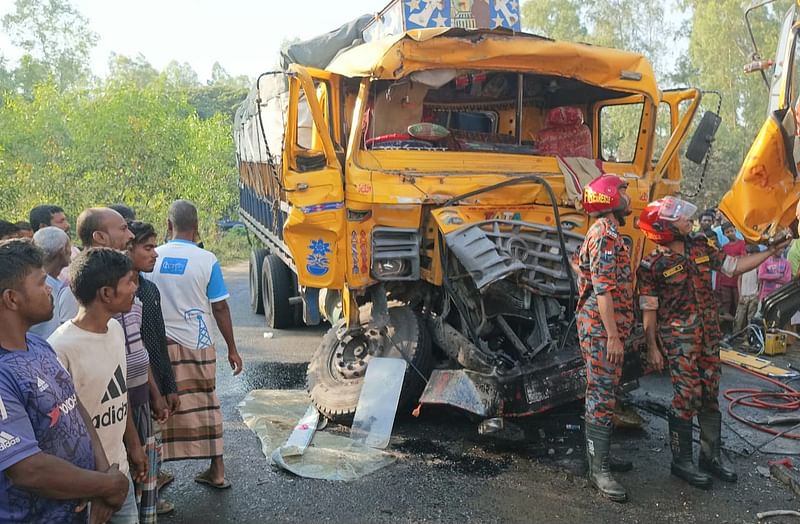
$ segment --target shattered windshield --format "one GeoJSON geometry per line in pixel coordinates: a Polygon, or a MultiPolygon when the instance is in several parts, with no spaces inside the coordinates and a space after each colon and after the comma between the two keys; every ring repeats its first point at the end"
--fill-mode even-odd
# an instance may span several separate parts
{"type": "Polygon", "coordinates": [[[465,151],[533,155],[595,158],[592,139],[592,111],[597,101],[619,98],[630,95],[562,77],[518,72],[435,70],[414,73],[400,80],[372,82],[364,120],[363,150],[380,150],[465,151]]]}

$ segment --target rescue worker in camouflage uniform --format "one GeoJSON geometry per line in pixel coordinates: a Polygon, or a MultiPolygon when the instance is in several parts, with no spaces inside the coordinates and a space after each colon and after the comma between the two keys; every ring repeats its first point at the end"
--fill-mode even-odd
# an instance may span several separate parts
{"type": "Polygon", "coordinates": [[[786,241],[763,252],[731,258],[717,247],[715,242],[702,232],[692,233],[691,217],[697,209],[693,204],[674,197],[665,197],[649,204],[641,213],[639,227],[647,238],[659,245],[641,261],[637,274],[637,287],[648,349],[647,356],[649,364],[656,370],[662,370],[665,364],[661,349],[665,350],[674,391],[669,420],[670,443],[673,455],[670,473],[697,487],[708,489],[712,483],[712,475],[726,482],[736,482],[737,474],[721,457],[721,417],[718,400],[720,373],[719,345],[721,337],[718,306],[712,288],[712,270],[734,277],[752,269],[785,246],[786,241]],[[701,445],[698,470],[693,461],[692,421],[695,415],[698,419],[701,445]]]}
{"type": "Polygon", "coordinates": [[[584,187],[583,200],[584,211],[598,219],[591,225],[577,254],[577,267],[579,300],[577,305],[576,320],[581,350],[586,366],[587,387],[585,401],[585,435],[590,482],[606,497],[619,503],[627,500],[626,489],[611,476],[612,465],[615,471],[631,469],[632,464],[610,460],[610,442],[617,387],[621,379],[624,356],[623,342],[629,334],[634,321],[632,272],[629,252],[617,229],[631,212],[630,198],[626,193],[627,183],[618,176],[605,174],[593,180],[584,187]]]}

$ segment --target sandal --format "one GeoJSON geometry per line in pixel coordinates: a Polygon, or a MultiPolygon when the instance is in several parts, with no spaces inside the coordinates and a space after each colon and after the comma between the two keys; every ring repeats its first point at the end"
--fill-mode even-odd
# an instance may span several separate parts
{"type": "Polygon", "coordinates": [[[216,489],[222,490],[227,489],[231,487],[231,483],[227,479],[223,479],[223,482],[219,484],[214,483],[210,478],[210,471],[205,471],[195,477],[194,481],[198,483],[210,486],[216,489]]]}
{"type": "Polygon", "coordinates": [[[157,488],[159,491],[167,485],[174,481],[175,477],[173,473],[166,471],[162,471],[158,473],[157,482],[157,488]]]}
{"type": "Polygon", "coordinates": [[[156,510],[156,514],[160,516],[160,515],[164,515],[172,513],[176,509],[173,503],[163,500],[159,500],[157,504],[156,510]]]}

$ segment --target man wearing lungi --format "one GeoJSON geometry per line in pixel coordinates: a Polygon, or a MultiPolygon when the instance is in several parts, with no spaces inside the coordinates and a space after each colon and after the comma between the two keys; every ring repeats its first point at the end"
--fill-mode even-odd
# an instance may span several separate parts
{"type": "Polygon", "coordinates": [[[179,410],[172,414],[162,429],[163,460],[210,459],[210,468],[195,477],[196,482],[220,489],[231,487],[224,473],[223,450],[222,415],[216,391],[216,350],[212,340],[209,319],[213,316],[227,346],[229,363],[235,376],[242,371],[242,361],[236,347],[227,299],[229,295],[225,285],[219,263],[213,253],[198,247],[198,216],[196,206],[185,200],[176,200],[170,207],[168,215],[169,242],[157,248],[158,260],[154,271],[144,276],[157,285],[162,297],[162,308],[168,343],[168,351],[175,375],[180,403],[179,410]]]}

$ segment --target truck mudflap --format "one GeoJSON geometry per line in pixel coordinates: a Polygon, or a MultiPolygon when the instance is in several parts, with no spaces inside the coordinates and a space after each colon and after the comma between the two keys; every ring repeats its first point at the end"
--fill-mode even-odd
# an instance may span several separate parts
{"type": "MultiPolygon", "coordinates": [[[[463,369],[444,369],[434,370],[420,399],[420,405],[445,405],[457,408],[481,417],[514,417],[534,415],[583,398],[586,390],[586,373],[583,359],[577,346],[572,346],[554,354],[537,359],[536,364],[527,366],[516,374],[504,375],[500,373],[486,374],[463,369]]],[[[626,353],[620,389],[636,388],[638,379],[643,373],[643,336],[638,332],[629,342],[629,349],[626,353]]]]}

